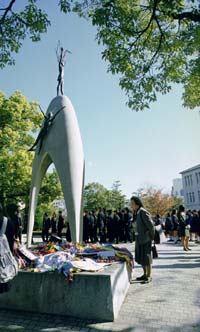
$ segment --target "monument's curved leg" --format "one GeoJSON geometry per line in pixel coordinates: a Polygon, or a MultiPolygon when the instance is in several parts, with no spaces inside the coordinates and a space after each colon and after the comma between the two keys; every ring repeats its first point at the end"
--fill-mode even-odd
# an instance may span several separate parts
{"type": "Polygon", "coordinates": [[[32,240],[32,236],[34,224],[36,207],[37,207],[38,196],[42,181],[49,166],[52,162],[50,157],[47,153],[42,155],[35,154],[35,157],[33,162],[32,171],[32,180],[30,193],[29,212],[28,222],[27,237],[27,242],[28,248],[31,244],[32,240]]]}
{"type": "Polygon", "coordinates": [[[38,195],[42,179],[50,163],[53,162],[59,176],[63,192],[67,211],[67,220],[69,221],[71,233],[72,241],[77,242],[82,242],[82,220],[84,173],[84,157],[82,143],[78,123],[74,109],[69,99],[65,96],[60,96],[53,99],[49,106],[46,115],[47,119],[49,114],[53,114],[53,123],[46,136],[43,140],[41,150],[37,147],[33,168],[30,206],[29,209],[28,232],[28,245],[32,244],[31,243],[32,232],[34,223],[34,218],[38,195]]]}

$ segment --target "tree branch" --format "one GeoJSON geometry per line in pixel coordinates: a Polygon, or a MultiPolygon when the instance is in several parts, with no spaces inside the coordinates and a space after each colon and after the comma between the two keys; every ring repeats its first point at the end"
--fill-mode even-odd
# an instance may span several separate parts
{"type": "Polygon", "coordinates": [[[151,25],[152,21],[155,19],[156,15],[156,11],[159,0],[154,0],[154,2],[152,14],[150,19],[147,25],[143,30],[135,32],[136,33],[138,34],[137,38],[129,45],[129,49],[131,49],[137,42],[144,33],[148,30],[151,25]]]}
{"type": "Polygon", "coordinates": [[[9,11],[11,11],[12,7],[16,0],[12,0],[8,6],[7,8],[3,9],[0,10],[5,10],[4,14],[3,15],[0,20],[0,24],[1,22],[2,24],[5,19],[9,11]]]}
{"type": "Polygon", "coordinates": [[[172,14],[171,16],[175,19],[179,20],[179,21],[183,19],[189,19],[194,22],[200,22],[200,12],[198,11],[194,12],[196,13],[192,12],[185,12],[178,14],[172,14]]]}

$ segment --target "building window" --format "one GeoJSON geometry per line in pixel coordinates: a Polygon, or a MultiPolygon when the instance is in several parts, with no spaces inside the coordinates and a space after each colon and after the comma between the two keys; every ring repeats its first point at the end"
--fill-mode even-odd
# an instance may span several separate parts
{"type": "Polygon", "coordinates": [[[190,174],[190,184],[192,187],[193,183],[192,174],[191,176],[190,174]]]}
{"type": "Polygon", "coordinates": [[[200,204],[200,189],[198,192],[198,198],[200,204]]]}
{"type": "MultiPolygon", "coordinates": [[[[189,193],[187,193],[187,204],[189,204],[189,193]]],[[[199,193],[200,195],[200,190],[199,193]]],[[[200,199],[200,196],[199,197],[200,199]]]]}
{"type": "Polygon", "coordinates": [[[187,176],[184,177],[185,182],[185,186],[187,186],[187,176]]]}
{"type": "Polygon", "coordinates": [[[193,191],[192,194],[192,201],[195,202],[195,196],[193,191]]]}
{"type": "Polygon", "coordinates": [[[190,199],[190,203],[192,203],[192,193],[189,193],[190,199]]]}
{"type": "Polygon", "coordinates": [[[198,185],[199,182],[199,173],[195,173],[196,177],[196,181],[198,185]]]}

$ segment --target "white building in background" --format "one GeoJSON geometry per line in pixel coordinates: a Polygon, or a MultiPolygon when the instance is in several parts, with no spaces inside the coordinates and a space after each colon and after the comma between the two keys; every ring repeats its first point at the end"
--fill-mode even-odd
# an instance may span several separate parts
{"type": "Polygon", "coordinates": [[[195,209],[200,210],[200,164],[188,169],[181,172],[179,173],[182,175],[182,179],[184,194],[184,200],[186,209],[194,210],[195,209]]]}
{"type": "Polygon", "coordinates": [[[171,196],[173,197],[177,197],[184,198],[183,189],[182,178],[175,178],[177,179],[173,179],[173,184],[171,192],[171,196]]]}

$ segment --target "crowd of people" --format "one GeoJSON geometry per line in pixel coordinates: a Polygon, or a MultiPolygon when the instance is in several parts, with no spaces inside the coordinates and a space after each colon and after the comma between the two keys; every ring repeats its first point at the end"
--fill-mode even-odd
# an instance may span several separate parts
{"type": "MultiPolygon", "coordinates": [[[[132,243],[135,239],[135,226],[136,217],[133,211],[127,207],[123,209],[115,210],[108,210],[101,207],[96,210],[89,211],[85,210],[83,214],[83,242],[88,243],[94,243],[98,242],[102,243],[109,242],[111,243],[128,242],[132,243]]],[[[155,226],[155,243],[160,243],[160,236],[161,232],[158,227],[160,224],[162,231],[170,242],[177,243],[181,241],[185,251],[190,250],[189,245],[189,241],[195,241],[200,242],[200,211],[194,210],[185,211],[184,206],[180,205],[178,210],[174,209],[163,218],[158,214],[152,218],[155,226]]],[[[50,217],[46,211],[43,216],[42,229],[42,238],[43,242],[48,242],[51,238],[53,234],[61,238],[62,238],[64,231],[65,239],[71,243],[70,224],[66,222],[61,210],[57,215],[55,211],[50,217]]],[[[22,244],[22,221],[19,210],[16,210],[12,219],[15,238],[19,240],[22,244]]]]}
{"type": "Polygon", "coordinates": [[[56,235],[60,238],[62,238],[62,232],[65,226],[66,228],[66,240],[69,242],[71,242],[71,237],[69,225],[68,221],[65,225],[65,221],[61,211],[60,210],[57,217],[57,215],[55,211],[50,218],[47,212],[44,213],[42,225],[42,238],[43,242],[48,242],[52,236],[52,235],[56,235]]]}
{"type": "Polygon", "coordinates": [[[113,242],[117,243],[122,242],[126,242],[128,241],[132,243],[134,239],[134,222],[133,213],[127,208],[119,210],[113,210],[115,211],[105,209],[100,207],[97,211],[84,211],[83,224],[83,241],[87,243],[88,242],[98,242],[96,241],[105,242],[113,242]]]}
{"type": "MultiPolygon", "coordinates": [[[[104,208],[100,208],[97,210],[89,211],[85,210],[83,216],[83,240],[85,243],[106,242],[108,241],[117,243],[122,242],[133,242],[134,238],[133,215],[128,208],[116,211],[108,210],[104,208]]],[[[67,241],[71,241],[71,237],[69,224],[65,222],[64,218],[60,210],[58,217],[54,211],[53,215],[50,218],[47,212],[44,213],[42,227],[42,241],[47,242],[53,234],[59,236],[57,237],[62,237],[63,230],[66,226],[66,231],[65,236],[67,241]]]]}
{"type": "Polygon", "coordinates": [[[167,237],[169,237],[168,241],[176,243],[179,241],[181,241],[183,245],[183,249],[186,251],[190,250],[189,245],[189,241],[193,241],[200,242],[200,211],[195,210],[191,211],[192,210],[185,211],[185,210],[184,206],[180,205],[178,210],[173,210],[171,214],[169,212],[167,215],[164,226],[167,237]]]}
{"type": "MultiPolygon", "coordinates": [[[[112,211],[101,207],[99,209],[90,211],[85,210],[83,216],[83,241],[86,243],[94,243],[99,242],[103,243],[107,242],[114,243],[124,242],[124,243],[128,242],[132,243],[135,239],[135,224],[136,218],[133,211],[131,211],[127,206],[126,208],[112,211]]],[[[168,213],[165,219],[161,218],[158,214],[152,218],[157,229],[157,225],[161,225],[163,231],[170,242],[178,243],[176,242],[181,241],[185,250],[189,250],[189,240],[200,241],[200,211],[188,211],[185,213],[185,208],[181,205],[178,210],[174,209],[171,213],[168,213]]],[[[50,218],[47,212],[44,213],[42,228],[42,241],[47,242],[54,233],[59,237],[62,237],[64,228],[66,228],[65,235],[66,240],[70,242],[71,238],[69,223],[66,223],[62,214],[60,210],[57,217],[55,211],[50,218]]],[[[155,230],[155,242],[160,244],[160,233],[162,232],[155,230]]]]}

